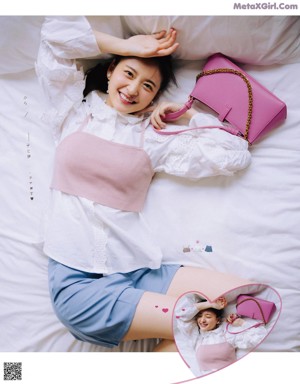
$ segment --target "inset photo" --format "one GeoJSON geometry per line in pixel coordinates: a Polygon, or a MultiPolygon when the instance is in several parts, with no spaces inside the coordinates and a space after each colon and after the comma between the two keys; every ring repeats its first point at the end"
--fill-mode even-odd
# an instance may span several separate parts
{"type": "Polygon", "coordinates": [[[211,300],[200,292],[188,292],[180,297],[177,301],[173,315],[173,321],[174,337],[178,351],[184,361],[196,377],[207,375],[234,363],[251,351],[258,350],[266,337],[270,334],[278,319],[281,309],[281,297],[271,286],[251,284],[234,289],[215,299],[211,300]]]}

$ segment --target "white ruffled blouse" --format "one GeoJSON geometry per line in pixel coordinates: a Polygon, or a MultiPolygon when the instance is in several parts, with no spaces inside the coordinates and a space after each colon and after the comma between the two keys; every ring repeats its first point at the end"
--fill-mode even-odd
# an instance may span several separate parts
{"type": "MultiPolygon", "coordinates": [[[[162,261],[162,253],[152,234],[151,230],[142,213],[125,212],[101,205],[80,197],[69,195],[56,190],[51,190],[51,199],[46,222],[44,250],[47,255],[59,262],[79,270],[106,274],[131,271],[143,267],[158,268],[162,261]]],[[[107,140],[129,145],[139,146],[142,131],[141,124],[145,117],[121,114],[105,104],[105,96],[96,91],[89,94],[83,104],[82,93],[85,84],[83,70],[79,68],[76,59],[98,56],[100,52],[90,25],[85,17],[48,17],[42,27],[41,42],[36,67],[36,71],[41,85],[53,107],[48,113],[49,121],[53,126],[57,144],[68,135],[77,130],[90,112],[94,117],[88,124],[85,131],[107,140]]],[[[218,129],[206,129],[186,132],[178,135],[164,136],[158,134],[153,130],[148,117],[144,140],[144,150],[149,154],[154,172],[165,172],[173,175],[195,179],[219,175],[231,175],[249,165],[250,159],[247,142],[218,129]]],[[[221,124],[213,117],[197,113],[190,121],[190,127],[204,125],[221,124]]]]}
{"type": "Polygon", "coordinates": [[[235,348],[244,349],[251,349],[259,345],[267,333],[266,328],[263,326],[255,327],[251,328],[251,326],[258,323],[258,321],[253,321],[249,320],[245,320],[243,325],[238,327],[234,326],[230,326],[229,331],[237,334],[228,333],[227,328],[227,323],[223,322],[219,327],[214,330],[210,331],[200,331],[198,338],[196,339],[195,348],[197,350],[198,345],[206,345],[217,344],[222,343],[226,341],[230,344],[235,348]]]}

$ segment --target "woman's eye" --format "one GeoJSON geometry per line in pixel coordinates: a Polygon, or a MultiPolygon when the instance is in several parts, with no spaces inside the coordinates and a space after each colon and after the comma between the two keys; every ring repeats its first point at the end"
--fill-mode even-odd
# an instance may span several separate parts
{"type": "Polygon", "coordinates": [[[144,83],[144,87],[149,90],[152,91],[153,89],[152,85],[148,83],[144,83]]]}
{"type": "Polygon", "coordinates": [[[125,71],[125,72],[128,77],[132,77],[133,75],[134,74],[130,71],[125,71]]]}

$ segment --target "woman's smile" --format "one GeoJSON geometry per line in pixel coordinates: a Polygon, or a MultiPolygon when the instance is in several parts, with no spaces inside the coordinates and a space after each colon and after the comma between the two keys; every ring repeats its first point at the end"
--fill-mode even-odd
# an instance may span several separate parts
{"type": "Polygon", "coordinates": [[[125,104],[135,104],[136,102],[135,100],[128,96],[124,93],[120,91],[119,90],[119,94],[121,101],[125,104]]]}

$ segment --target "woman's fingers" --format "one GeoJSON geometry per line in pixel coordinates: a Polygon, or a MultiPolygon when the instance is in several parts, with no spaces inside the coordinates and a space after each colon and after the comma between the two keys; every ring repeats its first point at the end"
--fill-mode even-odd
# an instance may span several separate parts
{"type": "Polygon", "coordinates": [[[157,33],[146,35],[135,35],[128,38],[129,39],[122,40],[122,55],[127,56],[148,57],[152,57],[163,56],[171,54],[176,50],[179,45],[176,41],[176,31],[172,28],[168,33],[164,30],[157,33]]]}
{"type": "Polygon", "coordinates": [[[227,304],[227,301],[225,297],[221,297],[216,300],[216,304],[219,309],[223,309],[227,304]]]}
{"type": "Polygon", "coordinates": [[[154,33],[155,37],[159,42],[159,46],[157,51],[158,55],[162,56],[171,54],[177,49],[179,45],[176,41],[177,34],[176,30],[172,28],[166,35],[166,31],[162,31],[155,34],[154,33]]]}
{"type": "Polygon", "coordinates": [[[163,129],[167,126],[166,125],[163,121],[162,119],[164,115],[160,115],[157,111],[153,111],[155,112],[152,112],[151,119],[150,117],[151,122],[154,127],[154,128],[159,129],[157,130],[163,129]]]}
{"type": "Polygon", "coordinates": [[[151,122],[153,126],[157,129],[162,129],[166,127],[166,123],[164,121],[165,115],[168,113],[178,111],[181,107],[181,105],[175,103],[167,102],[163,102],[157,106],[152,113],[151,118],[151,122]]]}
{"type": "Polygon", "coordinates": [[[153,33],[154,37],[158,40],[159,40],[165,37],[166,35],[166,30],[164,30],[157,32],[153,33]]]}
{"type": "Polygon", "coordinates": [[[176,43],[175,44],[171,46],[168,48],[159,49],[158,51],[158,55],[161,56],[165,56],[170,55],[175,52],[179,45],[180,44],[176,43]]]}

